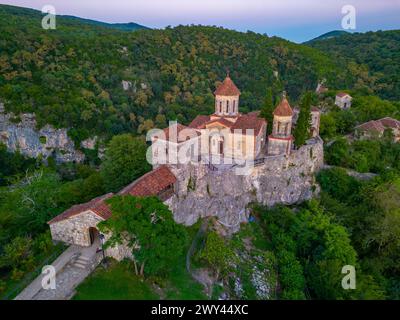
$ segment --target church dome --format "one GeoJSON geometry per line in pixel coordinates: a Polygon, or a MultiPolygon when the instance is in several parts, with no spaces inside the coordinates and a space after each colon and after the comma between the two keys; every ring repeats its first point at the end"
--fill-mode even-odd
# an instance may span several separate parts
{"type": "Polygon", "coordinates": [[[214,93],[215,95],[224,96],[239,96],[241,93],[229,76],[227,76],[223,82],[223,83],[218,86],[214,93]]]}
{"type": "Polygon", "coordinates": [[[286,117],[293,116],[293,111],[290,105],[289,104],[288,100],[284,97],[277,107],[276,108],[273,113],[276,116],[286,117]]]}

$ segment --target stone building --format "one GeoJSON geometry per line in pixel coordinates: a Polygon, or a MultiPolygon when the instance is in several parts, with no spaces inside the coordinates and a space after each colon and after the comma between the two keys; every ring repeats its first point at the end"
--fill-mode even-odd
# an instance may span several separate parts
{"type": "MultiPolygon", "coordinates": [[[[74,206],[54,218],[48,222],[53,240],[75,245],[86,247],[99,243],[100,232],[98,228],[99,223],[108,219],[111,217],[111,211],[106,201],[114,195],[112,192],[94,199],[86,203],[74,206]]],[[[158,196],[161,200],[165,201],[174,194],[176,179],[175,175],[166,166],[162,166],[146,174],[135,181],[119,192],[120,195],[147,196],[158,196]]],[[[131,250],[124,245],[118,245],[114,247],[110,247],[105,250],[105,254],[114,258],[120,260],[131,255],[131,250]]],[[[103,234],[105,241],[112,235],[106,233],[103,234]]]]}
{"type": "Polygon", "coordinates": [[[292,130],[293,117],[294,113],[288,101],[284,95],[282,100],[275,109],[273,113],[274,116],[272,133],[268,139],[268,154],[273,155],[290,154],[292,148],[292,144],[294,139],[291,132],[292,130]]]}
{"type": "Polygon", "coordinates": [[[393,137],[394,142],[400,142],[400,121],[389,117],[386,117],[378,120],[374,120],[361,124],[355,128],[355,136],[360,139],[381,138],[384,134],[385,130],[391,130],[393,137]]]}
{"type": "Polygon", "coordinates": [[[337,94],[335,100],[335,105],[336,105],[341,109],[345,110],[351,108],[352,98],[349,94],[342,92],[341,92],[337,94]]]}
{"type": "Polygon", "coordinates": [[[151,138],[154,147],[152,153],[153,165],[168,164],[178,164],[175,158],[181,149],[188,147],[187,152],[192,154],[189,158],[196,158],[200,157],[209,159],[209,157],[218,158],[221,163],[223,158],[245,159],[243,160],[254,159],[260,154],[266,143],[266,131],[267,123],[265,119],[259,117],[259,112],[254,112],[247,114],[241,114],[239,111],[239,103],[240,91],[228,75],[223,82],[215,91],[215,109],[213,115],[199,115],[187,126],[179,124],[174,124],[161,132],[156,132],[151,138]]]}

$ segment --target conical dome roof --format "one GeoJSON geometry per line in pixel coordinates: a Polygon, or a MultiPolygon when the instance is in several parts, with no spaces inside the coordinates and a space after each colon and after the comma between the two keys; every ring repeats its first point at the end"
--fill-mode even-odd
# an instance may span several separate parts
{"type": "Polygon", "coordinates": [[[237,96],[241,94],[241,93],[229,76],[227,76],[223,82],[223,83],[218,86],[214,93],[215,95],[226,96],[237,96]]]}
{"type": "Polygon", "coordinates": [[[280,102],[276,108],[273,113],[275,116],[279,116],[286,117],[293,116],[293,111],[286,97],[284,97],[281,102],[280,102]]]}

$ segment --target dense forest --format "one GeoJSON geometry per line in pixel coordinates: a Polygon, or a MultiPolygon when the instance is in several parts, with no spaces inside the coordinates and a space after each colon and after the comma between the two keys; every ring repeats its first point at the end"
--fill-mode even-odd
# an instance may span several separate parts
{"type": "MultiPolygon", "coordinates": [[[[370,89],[382,98],[392,100],[400,100],[400,80],[398,76],[400,72],[400,30],[393,30],[391,31],[384,31],[349,34],[341,34],[341,36],[324,39],[317,39],[308,43],[307,44],[328,54],[334,59],[341,62],[344,65],[348,65],[350,73],[356,68],[362,73],[369,73],[370,83],[370,89]]],[[[355,85],[365,84],[364,80],[360,77],[355,85]]]]}
{"type": "Polygon", "coordinates": [[[373,91],[374,80],[363,66],[344,63],[308,46],[298,45],[279,38],[249,32],[242,33],[215,27],[183,26],[161,30],[140,30],[133,32],[116,30],[61,17],[57,19],[57,30],[42,30],[41,25],[42,15],[37,11],[0,5],[0,25],[2,32],[0,43],[0,99],[4,100],[7,111],[20,112],[36,112],[39,127],[49,123],[59,127],[67,127],[71,136],[78,142],[92,134],[102,134],[108,137],[124,132],[142,133],[153,126],[164,127],[167,120],[176,119],[183,123],[188,123],[198,114],[211,112],[213,105],[213,92],[217,83],[223,79],[228,71],[242,92],[240,109],[244,112],[259,109],[264,99],[267,88],[272,88],[275,96],[285,89],[294,104],[304,90],[315,89],[319,79],[326,79],[330,88],[354,88],[360,90],[373,91]],[[127,91],[123,91],[122,80],[131,81],[132,87],[127,91]]]}
{"type": "MultiPolygon", "coordinates": [[[[325,141],[325,162],[335,168],[321,171],[316,179],[322,189],[319,197],[301,204],[268,208],[255,204],[251,208],[251,219],[233,237],[222,237],[211,223],[200,238],[192,256],[193,267],[209,269],[215,280],[208,298],[218,299],[222,291],[237,299],[400,299],[399,247],[400,243],[400,144],[385,134],[382,138],[361,141],[349,138],[358,123],[389,116],[400,119],[399,31],[343,35],[299,45],[277,38],[250,32],[242,33],[217,27],[183,26],[161,30],[123,30],[68,17],[57,17],[57,30],[42,30],[41,15],[38,11],[0,5],[0,99],[10,113],[35,112],[40,127],[46,124],[69,128],[69,133],[76,143],[94,134],[102,136],[108,142],[104,158],[82,164],[57,164],[50,157],[44,165],[41,159],[28,159],[18,152],[12,153],[0,143],[0,297],[9,299],[15,296],[50,259],[54,259],[65,247],[51,242],[47,221],[75,204],[86,202],[107,192],[116,192],[151,169],[145,160],[146,143],[142,137],[149,128],[167,126],[167,121],[176,119],[185,124],[199,114],[213,112],[213,89],[228,71],[241,91],[241,111],[262,110],[269,118],[277,96],[287,90],[291,105],[310,106],[308,100],[321,107],[321,136],[325,141]],[[357,272],[357,291],[343,291],[340,285],[341,267],[346,264],[355,265],[357,272]],[[351,110],[341,110],[333,104],[338,89],[350,92],[354,99],[351,110]],[[314,89],[323,78],[330,90],[319,97],[306,92],[314,89]],[[358,180],[348,175],[348,169],[375,174],[371,180],[358,180]],[[254,284],[254,274],[269,286],[264,291],[254,284]],[[121,81],[130,83],[125,91],[121,81]],[[242,286],[238,291],[238,278],[242,286]]],[[[114,216],[123,218],[108,221],[113,229],[129,233],[139,229],[143,247],[156,249],[137,252],[138,262],[145,266],[141,272],[132,272],[139,267],[128,262],[96,272],[78,292],[78,297],[121,298],[159,298],[159,291],[165,290],[162,298],[197,299],[206,298],[201,286],[185,269],[186,254],[203,221],[189,228],[174,224],[171,211],[155,198],[135,198],[128,196],[112,198],[114,216]],[[164,221],[154,233],[147,217],[158,209],[164,221]],[[105,290],[98,290],[98,278],[102,281],[105,290]],[[155,286],[162,288],[154,293],[155,286]]]]}

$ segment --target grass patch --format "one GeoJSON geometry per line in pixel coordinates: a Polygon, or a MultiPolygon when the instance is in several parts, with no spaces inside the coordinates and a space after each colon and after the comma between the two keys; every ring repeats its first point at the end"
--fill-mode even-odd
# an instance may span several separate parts
{"type": "Polygon", "coordinates": [[[124,262],[118,263],[113,260],[107,270],[100,266],[76,289],[77,293],[73,298],[73,300],[155,300],[159,299],[159,296],[153,292],[151,285],[140,277],[136,276],[130,262],[124,262]]]}
{"type": "Polygon", "coordinates": [[[184,256],[168,276],[165,282],[165,298],[169,300],[198,300],[207,299],[206,295],[203,292],[203,286],[192,278],[186,269],[184,256]]]}

